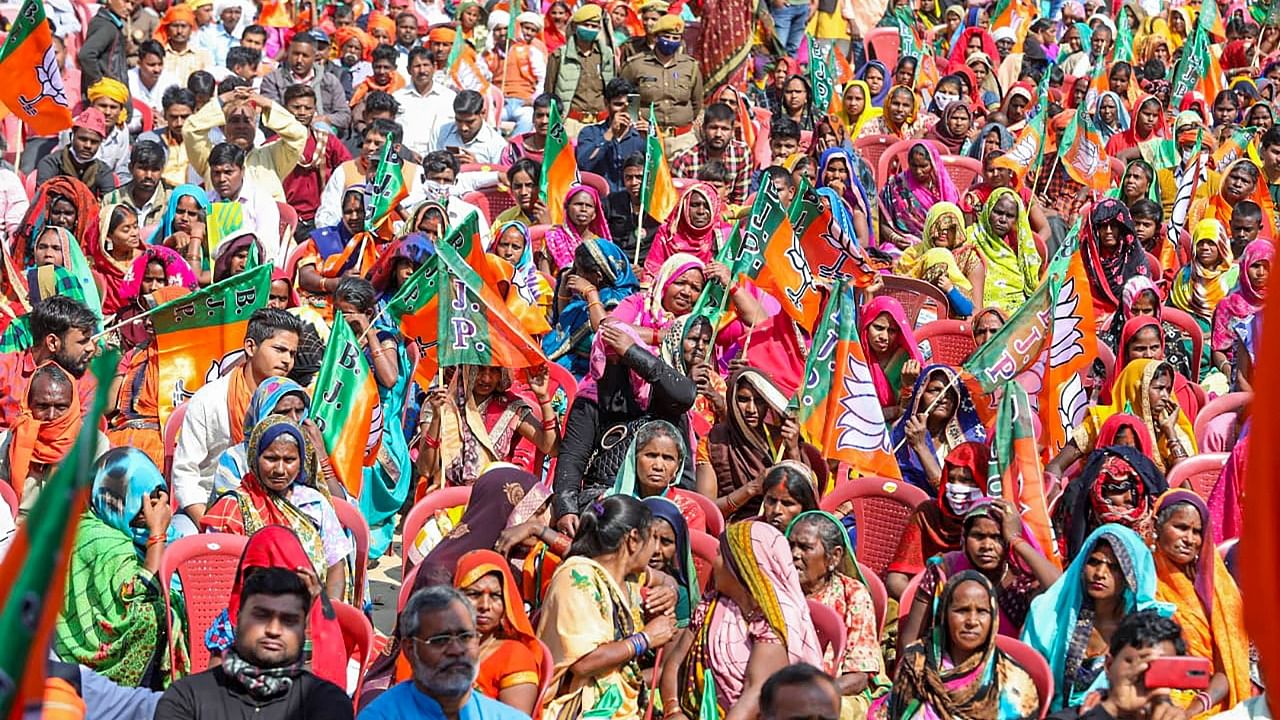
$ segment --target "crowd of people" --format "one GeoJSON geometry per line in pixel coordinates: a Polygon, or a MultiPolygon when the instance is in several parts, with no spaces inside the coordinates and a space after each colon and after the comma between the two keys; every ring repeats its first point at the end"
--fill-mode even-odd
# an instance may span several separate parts
{"type": "MultiPolygon", "coordinates": [[[[41,136],[8,116],[0,181],[0,485],[0,538],[6,551],[83,433],[98,423],[91,497],[74,533],[47,666],[44,716],[104,718],[633,718],[1154,719],[1270,717],[1235,575],[1249,443],[1249,400],[1280,216],[1280,23],[1268,4],[1243,2],[820,0],[402,0],[314,3],[291,0],[42,0],[73,122],[62,134],[41,136]],[[1073,381],[1081,396],[1060,441],[1036,418],[1032,473],[1010,477],[995,413],[1006,390],[984,390],[965,361],[1011,339],[1058,257],[1080,266],[1098,345],[1073,381]],[[868,473],[800,417],[819,331],[749,268],[770,203],[787,210],[799,267],[812,267],[823,298],[854,292],[857,317],[839,322],[863,420],[884,438],[888,469],[868,473]],[[531,367],[436,362],[456,329],[438,326],[432,343],[402,328],[403,303],[473,219],[484,253],[465,256],[511,329],[543,354],[531,367]],[[242,350],[170,399],[154,309],[269,264],[270,294],[245,325],[242,350]],[[222,612],[208,627],[193,626],[183,583],[164,570],[167,548],[206,532],[248,537],[222,612]],[[368,450],[358,477],[346,476],[326,424],[326,345],[344,322],[358,341],[375,420],[341,429],[368,450]],[[822,267],[802,241],[801,209],[821,215],[839,263],[822,267]],[[350,615],[372,617],[374,602],[396,607],[396,622],[353,650],[350,615]],[[832,501],[870,483],[910,505],[896,522],[883,506],[832,501]],[[366,566],[402,567],[400,598],[369,592],[366,566]],[[1021,477],[1043,485],[1045,529],[1019,500],[1021,477]],[[115,373],[91,372],[94,357],[119,351],[115,373]],[[573,183],[558,184],[561,153],[573,155],[573,183]],[[403,187],[379,210],[391,177],[403,187]],[[105,384],[105,415],[90,413],[105,384]]],[[[1050,395],[1043,362],[1017,378],[1034,406],[1050,395]]]]}

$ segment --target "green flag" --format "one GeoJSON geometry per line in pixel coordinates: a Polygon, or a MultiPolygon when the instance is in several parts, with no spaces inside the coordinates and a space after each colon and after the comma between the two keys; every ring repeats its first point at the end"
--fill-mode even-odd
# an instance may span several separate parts
{"type": "Polygon", "coordinates": [[[43,695],[45,671],[55,621],[62,609],[70,557],[80,521],[87,507],[94,476],[93,468],[97,454],[98,429],[119,359],[118,351],[106,351],[93,362],[91,371],[97,382],[97,388],[74,445],[42,489],[25,521],[19,525],[6,556],[0,566],[0,717],[22,716],[20,703],[38,703],[43,695]]]}
{"type": "MultiPolygon", "coordinates": [[[[819,114],[826,115],[830,110],[832,102],[837,93],[834,82],[832,62],[833,44],[825,57],[817,57],[812,53],[808,65],[809,82],[813,93],[812,104],[819,114]]],[[[811,38],[810,47],[816,52],[817,46],[811,38]]]]}
{"type": "Polygon", "coordinates": [[[1212,41],[1210,32],[1216,22],[1218,10],[1216,2],[1207,2],[1202,5],[1202,9],[1195,26],[1182,49],[1182,53],[1171,78],[1170,98],[1180,98],[1195,90],[1200,81],[1211,71],[1211,60],[1210,56],[1212,41]]]}
{"type": "Polygon", "coordinates": [[[1055,303],[1062,280],[1060,276],[1050,273],[1041,285],[1000,330],[978,349],[964,364],[964,369],[978,379],[985,391],[990,393],[1028,368],[1036,361],[1045,345],[1051,339],[1055,303]]]}
{"type": "Polygon", "coordinates": [[[419,360],[415,367],[414,378],[424,387],[428,387],[435,381],[438,368],[435,350],[439,337],[438,314],[438,288],[441,271],[437,261],[430,259],[408,277],[386,308],[387,317],[398,326],[402,335],[417,346],[419,360]]]}
{"type": "MultiPolygon", "coordinates": [[[[732,279],[744,274],[748,279],[756,279],[764,265],[763,249],[781,225],[788,220],[788,208],[783,206],[772,183],[765,182],[757,193],[747,221],[736,223],[726,243],[717,252],[715,261],[729,267],[732,279]]],[[[728,303],[728,289],[717,283],[708,283],[691,312],[710,318],[715,325],[728,303]]]]}
{"type": "Polygon", "coordinates": [[[460,26],[455,27],[455,37],[448,56],[445,67],[446,74],[451,73],[455,66],[462,52],[466,42],[464,35],[460,26]]]}
{"type": "Polygon", "coordinates": [[[366,230],[373,231],[380,228],[407,194],[407,187],[403,174],[403,160],[400,153],[399,139],[394,132],[386,138],[377,164],[365,193],[366,215],[366,230]]]}
{"type": "Polygon", "coordinates": [[[509,368],[528,367],[545,364],[546,359],[538,345],[529,337],[498,295],[449,243],[439,243],[436,255],[443,281],[439,286],[438,305],[438,326],[441,340],[437,348],[440,367],[462,365],[497,366],[509,368]]]}
{"type": "Polygon", "coordinates": [[[522,12],[522,4],[520,0],[512,0],[509,6],[509,17],[507,29],[507,40],[508,48],[511,42],[516,42],[516,34],[518,30],[517,16],[522,12]]]}
{"type": "MultiPolygon", "coordinates": [[[[847,284],[841,283],[834,288],[824,308],[822,317],[811,338],[810,352],[806,358],[801,385],[789,402],[788,410],[793,411],[800,426],[804,428],[814,413],[824,409],[823,397],[830,391],[835,364],[835,354],[840,339],[845,336],[857,337],[856,326],[857,315],[856,300],[846,294],[847,284]]],[[[821,441],[821,437],[810,440],[821,441]]]]}
{"type": "Polygon", "coordinates": [[[1113,50],[1113,62],[1124,62],[1132,64],[1134,59],[1133,38],[1129,18],[1129,10],[1127,6],[1122,6],[1116,20],[1117,35],[1113,50]]]}
{"type": "MultiPolygon", "coordinates": [[[[378,388],[360,342],[340,311],[334,319],[332,329],[315,383],[317,394],[311,416],[321,432],[333,469],[352,497],[359,496],[362,487],[364,459],[374,452],[381,438],[381,419],[378,388]]],[[[376,348],[377,336],[370,336],[369,341],[376,348]]]]}

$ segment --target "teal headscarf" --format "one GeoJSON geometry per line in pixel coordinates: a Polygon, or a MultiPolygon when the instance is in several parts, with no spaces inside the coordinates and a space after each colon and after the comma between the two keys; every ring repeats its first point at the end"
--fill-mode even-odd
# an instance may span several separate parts
{"type": "Polygon", "coordinates": [[[1084,571],[1089,555],[1098,542],[1105,541],[1112,549],[1120,566],[1125,586],[1123,593],[1123,614],[1128,614],[1153,608],[1166,617],[1172,617],[1174,606],[1156,601],[1157,578],[1152,553],[1135,532],[1124,526],[1112,523],[1100,526],[1088,536],[1073,561],[1056,582],[1032,601],[1029,613],[1022,629],[1021,640],[1035,649],[1048,660],[1056,689],[1050,711],[1078,706],[1091,688],[1077,688],[1069,676],[1078,672],[1088,639],[1086,634],[1081,642],[1075,640],[1077,634],[1091,632],[1092,609],[1085,607],[1084,571]],[[1088,613],[1090,621],[1088,627],[1076,627],[1083,613],[1088,613]]]}
{"type": "Polygon", "coordinates": [[[165,211],[157,228],[148,240],[148,244],[160,244],[173,233],[173,222],[176,214],[179,201],[184,197],[193,197],[199,206],[206,214],[211,210],[205,192],[197,185],[187,183],[176,187],[170,195],[165,211]]]}
{"type": "Polygon", "coordinates": [[[213,493],[214,497],[239,487],[242,478],[249,472],[248,453],[248,442],[254,428],[269,416],[275,413],[277,404],[287,395],[297,395],[303,400],[303,408],[299,422],[308,419],[311,400],[305,389],[293,380],[283,377],[271,377],[260,383],[252,395],[243,419],[244,441],[227,449],[220,457],[215,472],[213,493]]]}
{"type": "MultiPolygon", "coordinates": [[[[637,497],[636,479],[638,470],[637,455],[639,448],[655,437],[668,436],[675,439],[679,456],[676,473],[672,482],[673,487],[678,481],[683,471],[688,453],[685,442],[679,430],[672,424],[664,420],[653,420],[639,427],[632,440],[615,478],[615,483],[609,495],[619,494],[637,497]]],[[[664,495],[669,494],[669,490],[664,495]]]]}
{"type": "MultiPolygon", "coordinates": [[[[132,523],[142,509],[144,500],[156,490],[166,490],[167,485],[160,471],[146,453],[130,446],[110,449],[99,461],[92,487],[89,511],[106,525],[131,538],[139,554],[145,553],[149,532],[144,523],[140,528],[132,523]]],[[[169,541],[176,539],[176,529],[171,523],[167,537],[169,541]]]]}
{"type": "Polygon", "coordinates": [[[822,519],[831,523],[836,530],[844,550],[844,559],[839,569],[842,574],[857,580],[866,586],[866,580],[857,562],[855,553],[848,534],[848,530],[839,518],[828,512],[821,510],[811,510],[800,513],[791,521],[786,529],[785,535],[789,540],[802,519],[809,518],[822,519]]]}

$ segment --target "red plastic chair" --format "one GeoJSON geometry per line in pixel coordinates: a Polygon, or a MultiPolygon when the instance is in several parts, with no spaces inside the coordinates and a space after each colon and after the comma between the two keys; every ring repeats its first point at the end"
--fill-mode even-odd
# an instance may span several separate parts
{"type": "MultiPolygon", "coordinates": [[[[175,572],[181,580],[186,614],[187,639],[192,666],[190,672],[198,673],[208,668],[210,656],[204,642],[205,633],[220,613],[227,608],[235,574],[248,539],[244,536],[221,533],[209,533],[181,538],[166,547],[162,556],[158,580],[164,597],[171,655],[174,643],[170,589],[171,580],[175,572]]],[[[171,678],[178,679],[175,672],[171,678]]]]}
{"type": "Polygon", "coordinates": [[[842,665],[846,652],[848,636],[848,632],[843,620],[834,610],[813,599],[807,600],[813,626],[816,632],[819,644],[825,652],[829,648],[832,654],[832,661],[831,666],[825,669],[837,671],[842,665]]]}
{"type": "MultiPolygon", "coordinates": [[[[877,184],[884,184],[892,174],[904,170],[907,166],[907,159],[910,148],[919,143],[924,143],[932,146],[940,154],[946,150],[931,140],[917,139],[905,139],[894,143],[880,156],[876,168],[877,184]]],[[[980,163],[977,172],[981,172],[980,163]]],[[[968,189],[965,185],[961,190],[968,189]]]]}
{"type": "Polygon", "coordinates": [[[915,330],[915,336],[923,351],[927,343],[929,351],[926,355],[930,362],[959,366],[976,350],[976,343],[973,338],[972,327],[970,322],[946,319],[926,323],[915,330]]]}
{"type": "Polygon", "coordinates": [[[475,206],[481,215],[481,221],[485,223],[492,223],[496,215],[492,213],[489,204],[488,198],[483,192],[473,191],[463,195],[461,199],[465,202],[475,206]]]}
{"type": "Polygon", "coordinates": [[[582,183],[591,187],[597,192],[602,199],[607,197],[610,192],[607,180],[603,177],[594,173],[584,171],[580,171],[579,175],[582,183]]]}
{"type": "MultiPolygon", "coordinates": [[[[165,425],[163,438],[164,466],[164,474],[166,478],[172,478],[172,467],[177,438],[188,408],[188,402],[183,402],[173,409],[165,425]]],[[[170,493],[172,496],[172,490],[170,486],[170,493]]]]}
{"type": "Polygon", "coordinates": [[[1151,253],[1145,253],[1146,261],[1151,278],[1158,284],[1163,274],[1163,270],[1162,265],[1159,259],[1151,253]]]}
{"type": "Polygon", "coordinates": [[[673,493],[696,503],[703,512],[706,520],[706,533],[717,539],[725,530],[725,519],[713,500],[697,492],[675,487],[673,493]]]}
{"type": "Polygon", "coordinates": [[[899,631],[909,614],[920,584],[922,580],[924,572],[922,571],[911,578],[899,599],[898,617],[899,627],[899,631]]]}
{"type": "MultiPolygon", "coordinates": [[[[897,28],[878,28],[868,31],[864,37],[864,43],[870,50],[868,54],[871,58],[879,60],[887,67],[889,74],[893,72],[897,63],[900,50],[900,38],[897,28]]],[[[891,84],[891,77],[885,77],[885,84],[891,84]]]]}
{"type": "Polygon", "coordinates": [[[349,660],[358,659],[359,667],[355,688],[345,688],[354,699],[359,697],[365,674],[376,654],[374,650],[375,636],[373,627],[369,619],[355,607],[338,601],[331,601],[342,634],[349,660]]]}
{"type": "Polygon", "coordinates": [[[878,632],[883,630],[886,616],[888,599],[887,590],[881,579],[873,570],[859,562],[858,567],[866,581],[865,585],[872,598],[874,611],[876,618],[876,626],[878,632]]]}
{"type": "Polygon", "coordinates": [[[297,211],[289,204],[281,202],[276,202],[279,215],[279,225],[280,237],[283,239],[289,239],[293,238],[295,229],[297,228],[299,221],[299,217],[297,211]]]}
{"type": "Polygon", "coordinates": [[[0,480],[0,497],[9,508],[12,519],[16,520],[19,513],[20,499],[14,488],[6,481],[0,480]]]}
{"type": "Polygon", "coordinates": [[[368,551],[370,543],[370,530],[367,522],[357,507],[347,500],[335,497],[331,499],[337,516],[343,528],[351,533],[355,546],[354,571],[353,581],[355,594],[352,601],[356,607],[363,607],[364,582],[367,574],[368,551]]]}
{"type": "Polygon", "coordinates": [[[1200,378],[1201,365],[1204,339],[1202,330],[1198,322],[1191,316],[1182,310],[1165,305],[1161,310],[1161,319],[1174,325],[1191,339],[1192,344],[1191,363],[1191,376],[1186,378],[1192,382],[1198,382],[1200,378]]]}
{"type": "Polygon", "coordinates": [[[1230,455],[1226,453],[1209,453],[1194,456],[1184,460],[1174,467],[1167,475],[1167,483],[1170,488],[1180,487],[1185,483],[1189,483],[1190,488],[1203,498],[1207,499],[1215,486],[1230,455]]]}
{"type": "Polygon", "coordinates": [[[515,199],[507,189],[499,187],[489,187],[477,192],[486,199],[489,211],[492,213],[491,219],[495,219],[500,214],[516,205],[515,199]]]}
{"type": "Polygon", "coordinates": [[[509,166],[500,164],[480,163],[461,163],[459,170],[460,173],[469,172],[497,172],[504,175],[509,166]]]}
{"type": "Polygon", "coordinates": [[[154,126],[154,112],[152,108],[145,103],[135,97],[131,103],[133,111],[138,114],[141,124],[141,132],[150,132],[154,126]]]}
{"type": "MultiPolygon", "coordinates": [[[[857,139],[853,144],[855,150],[869,166],[874,173],[877,168],[879,160],[886,150],[898,140],[894,135],[868,135],[857,139]]],[[[877,175],[877,183],[881,181],[877,175]]]]}
{"type": "Polygon", "coordinates": [[[705,533],[690,530],[689,534],[691,550],[694,557],[694,562],[700,587],[705,589],[710,579],[712,566],[715,559],[719,554],[719,540],[705,533]]]}
{"type": "Polygon", "coordinates": [[[1233,392],[1215,398],[1202,406],[1194,422],[1194,433],[1198,447],[1203,447],[1206,432],[1210,422],[1219,416],[1228,413],[1239,413],[1245,410],[1250,405],[1254,395],[1249,392],[1233,392]]]}
{"type": "Polygon", "coordinates": [[[1042,274],[1048,266],[1050,259],[1045,241],[1039,234],[1033,234],[1033,238],[1036,246],[1037,253],[1041,260],[1041,268],[1042,274]]]}
{"type": "Polygon", "coordinates": [[[881,276],[883,281],[883,288],[878,294],[891,296],[897,299],[903,307],[907,319],[913,328],[921,325],[920,319],[924,315],[926,323],[949,318],[949,304],[946,296],[940,289],[925,281],[903,276],[885,274],[881,276]]]}
{"type": "Polygon", "coordinates": [[[404,520],[402,540],[402,577],[407,577],[409,555],[407,548],[412,544],[418,533],[425,524],[437,511],[467,505],[471,495],[471,486],[442,488],[429,493],[412,507],[404,520]]]}
{"type": "Polygon", "coordinates": [[[820,508],[832,513],[845,503],[851,503],[857,526],[857,546],[855,550],[858,560],[882,579],[897,550],[903,533],[916,508],[929,500],[928,496],[921,490],[902,481],[873,477],[864,477],[850,480],[837,486],[833,491],[821,499],[820,508]]]}
{"type": "Polygon", "coordinates": [[[530,236],[530,240],[535,247],[542,247],[544,243],[545,234],[553,226],[545,224],[537,224],[529,227],[530,236]]]}
{"type": "Polygon", "coordinates": [[[1047,660],[1033,648],[1014,638],[999,634],[996,639],[997,647],[1012,659],[1028,673],[1035,684],[1039,696],[1040,706],[1039,718],[1046,718],[1054,693],[1054,680],[1047,660]]]}
{"type": "Polygon", "coordinates": [[[956,188],[962,193],[971,187],[976,179],[982,172],[982,163],[978,160],[967,156],[955,155],[943,155],[942,159],[944,167],[951,178],[956,188]]]}

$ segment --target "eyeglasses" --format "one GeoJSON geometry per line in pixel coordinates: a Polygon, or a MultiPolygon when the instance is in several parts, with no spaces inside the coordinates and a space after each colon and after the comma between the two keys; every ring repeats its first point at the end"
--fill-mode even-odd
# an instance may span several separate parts
{"type": "Polygon", "coordinates": [[[478,639],[479,635],[476,631],[464,631],[457,633],[443,633],[424,638],[413,637],[412,640],[433,650],[441,651],[447,648],[451,643],[458,643],[464,648],[470,645],[478,639]]]}

